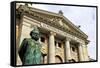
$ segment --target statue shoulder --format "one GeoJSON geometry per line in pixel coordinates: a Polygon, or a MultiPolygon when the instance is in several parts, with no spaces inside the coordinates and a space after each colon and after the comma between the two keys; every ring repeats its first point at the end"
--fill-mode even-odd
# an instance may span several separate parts
{"type": "Polygon", "coordinates": [[[31,38],[24,38],[23,42],[24,41],[27,42],[31,41],[31,38]]]}
{"type": "Polygon", "coordinates": [[[39,41],[38,43],[38,44],[41,49],[42,45],[39,41]]]}

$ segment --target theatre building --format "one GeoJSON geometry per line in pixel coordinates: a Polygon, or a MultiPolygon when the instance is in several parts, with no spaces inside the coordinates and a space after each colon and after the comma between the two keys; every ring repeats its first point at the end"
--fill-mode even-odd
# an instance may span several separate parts
{"type": "MultiPolygon", "coordinates": [[[[41,64],[58,63],[76,62],[89,61],[87,46],[88,42],[89,44],[88,36],[70,21],[66,18],[61,10],[57,13],[51,12],[44,10],[39,9],[32,7],[27,6],[29,5],[18,5],[20,6],[15,5],[17,6],[16,9],[16,51],[17,49],[16,53],[17,59],[16,57],[17,61],[17,65],[21,65],[22,63],[18,54],[18,49],[19,49],[22,42],[24,38],[30,38],[30,33],[33,27],[36,26],[37,26],[40,32],[40,36],[39,41],[41,44],[42,46],[41,53],[42,51],[41,64]]],[[[81,24],[81,21],[80,22],[81,24]]]]}

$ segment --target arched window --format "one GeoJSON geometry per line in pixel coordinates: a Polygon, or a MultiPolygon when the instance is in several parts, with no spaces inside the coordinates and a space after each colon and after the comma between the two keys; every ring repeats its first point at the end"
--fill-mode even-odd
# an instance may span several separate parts
{"type": "Polygon", "coordinates": [[[62,63],[63,62],[60,56],[56,55],[55,58],[56,59],[56,63],[62,63]]]}
{"type": "Polygon", "coordinates": [[[72,47],[72,51],[75,52],[75,47],[72,47]]]}
{"type": "Polygon", "coordinates": [[[41,37],[41,42],[45,43],[45,38],[43,37],[41,37]]]}

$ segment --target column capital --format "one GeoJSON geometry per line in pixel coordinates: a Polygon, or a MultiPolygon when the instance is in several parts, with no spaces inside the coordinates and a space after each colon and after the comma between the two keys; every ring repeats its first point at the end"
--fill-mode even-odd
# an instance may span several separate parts
{"type": "Polygon", "coordinates": [[[85,47],[87,45],[85,43],[79,42],[79,46],[85,47]]]}
{"type": "Polygon", "coordinates": [[[66,36],[66,41],[71,41],[71,39],[67,37],[66,36]]]}
{"type": "Polygon", "coordinates": [[[50,35],[54,35],[55,37],[56,33],[51,31],[50,31],[50,35]]]}

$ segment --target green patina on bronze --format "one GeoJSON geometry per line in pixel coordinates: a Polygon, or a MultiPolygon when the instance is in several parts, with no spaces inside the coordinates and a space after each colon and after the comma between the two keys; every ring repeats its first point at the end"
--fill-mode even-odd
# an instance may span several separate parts
{"type": "Polygon", "coordinates": [[[29,65],[36,64],[40,64],[41,62],[41,44],[38,42],[39,36],[40,38],[39,31],[36,26],[35,28],[34,26],[34,28],[30,33],[31,38],[25,38],[21,44],[19,51],[19,55],[22,61],[23,65],[29,65]]]}

